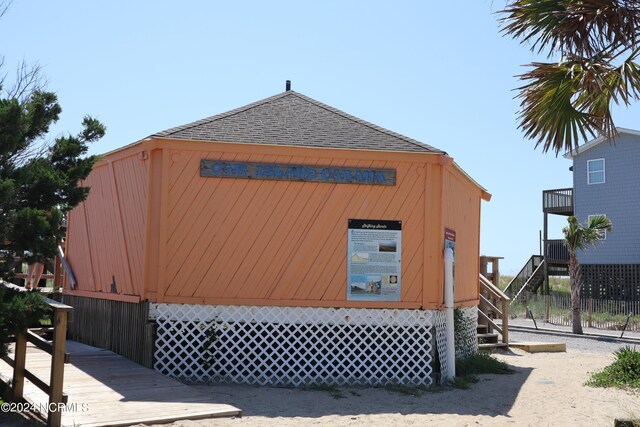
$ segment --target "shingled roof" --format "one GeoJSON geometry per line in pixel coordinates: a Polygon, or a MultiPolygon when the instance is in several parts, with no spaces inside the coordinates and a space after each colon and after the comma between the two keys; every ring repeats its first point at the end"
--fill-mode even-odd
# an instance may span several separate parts
{"type": "Polygon", "coordinates": [[[330,148],[411,152],[446,153],[433,147],[362,120],[296,92],[291,90],[233,110],[151,135],[150,137],[205,141],[330,148]]]}

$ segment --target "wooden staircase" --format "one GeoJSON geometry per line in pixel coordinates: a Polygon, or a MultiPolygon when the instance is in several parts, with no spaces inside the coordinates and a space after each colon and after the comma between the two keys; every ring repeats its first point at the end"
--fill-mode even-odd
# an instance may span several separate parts
{"type": "MultiPolygon", "coordinates": [[[[521,270],[504,289],[504,293],[510,297],[512,302],[518,300],[522,302],[526,301],[528,293],[534,294],[542,290],[545,277],[545,267],[549,276],[568,276],[568,265],[562,260],[563,254],[558,255],[561,251],[556,248],[551,251],[552,244],[549,250],[553,255],[549,262],[542,255],[532,255],[521,270]]],[[[562,246],[566,252],[561,240],[548,241],[554,244],[553,246],[562,246]]]]}
{"type": "Polygon", "coordinates": [[[481,324],[479,323],[477,327],[478,346],[479,350],[490,350],[495,348],[504,347],[508,347],[509,343],[501,342],[500,339],[500,334],[496,332],[489,332],[489,327],[485,324],[481,324]]]}
{"type": "Polygon", "coordinates": [[[480,290],[478,312],[478,324],[477,328],[478,346],[479,350],[489,350],[500,347],[508,347],[509,343],[508,332],[508,322],[509,318],[508,311],[509,303],[510,299],[492,283],[480,273],[479,280],[480,290]]]}
{"type": "Polygon", "coordinates": [[[544,258],[539,255],[532,255],[521,270],[511,281],[504,290],[504,293],[511,296],[511,300],[515,300],[520,297],[524,297],[524,291],[535,293],[540,288],[544,281],[544,258]]]}

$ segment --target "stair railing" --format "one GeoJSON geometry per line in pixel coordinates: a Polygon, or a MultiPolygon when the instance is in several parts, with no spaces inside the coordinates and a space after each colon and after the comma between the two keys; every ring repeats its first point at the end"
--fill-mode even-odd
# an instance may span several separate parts
{"type": "Polygon", "coordinates": [[[490,330],[495,330],[501,334],[503,344],[509,344],[508,328],[509,316],[508,312],[510,300],[508,296],[481,274],[480,273],[479,278],[480,293],[479,298],[480,300],[478,314],[479,322],[487,325],[490,330]],[[499,318],[501,322],[496,322],[499,318]]]}
{"type": "Polygon", "coordinates": [[[520,294],[522,288],[523,288],[530,278],[535,272],[538,267],[542,264],[543,260],[543,256],[537,255],[533,255],[525,264],[518,274],[515,276],[513,278],[505,288],[504,293],[511,296],[520,294]]]}
{"type": "Polygon", "coordinates": [[[542,274],[542,272],[544,268],[544,259],[535,269],[529,277],[527,278],[525,282],[519,290],[517,294],[512,298],[512,301],[516,301],[522,293],[523,291],[527,290],[530,286],[530,284],[533,280],[538,274],[542,274]]]}

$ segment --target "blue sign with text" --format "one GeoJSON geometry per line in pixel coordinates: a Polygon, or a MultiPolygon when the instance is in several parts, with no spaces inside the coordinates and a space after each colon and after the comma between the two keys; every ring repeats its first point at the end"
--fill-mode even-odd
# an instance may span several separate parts
{"type": "Polygon", "coordinates": [[[353,184],[386,185],[394,186],[396,182],[396,169],[360,168],[285,164],[223,161],[202,159],[200,169],[200,175],[204,177],[251,179],[299,181],[353,184]]]}

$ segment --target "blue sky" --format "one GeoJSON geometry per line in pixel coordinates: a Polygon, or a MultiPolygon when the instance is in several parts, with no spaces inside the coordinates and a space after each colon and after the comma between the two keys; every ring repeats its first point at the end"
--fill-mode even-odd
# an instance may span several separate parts
{"type": "MultiPolygon", "coordinates": [[[[59,1],[15,1],[0,22],[0,52],[5,58],[4,72],[10,74],[19,60],[40,64],[48,81],[48,89],[57,92],[64,113],[51,133],[78,132],[83,115],[91,114],[107,125],[107,135],[92,147],[92,153],[103,153],[136,141],[158,131],[227,111],[281,92],[288,78],[294,90],[368,121],[447,151],[461,167],[494,196],[489,203],[483,203],[481,253],[504,257],[501,273],[516,273],[530,256],[539,252],[538,233],[542,226],[541,190],[572,186],[569,160],[536,150],[517,128],[515,91],[523,65],[535,59],[527,47],[500,35],[496,12],[504,6],[504,1],[427,2],[423,1],[232,1],[59,1]]],[[[638,129],[633,108],[616,112],[616,125],[638,129]]],[[[563,217],[553,221],[551,237],[560,237],[563,217]]]]}

